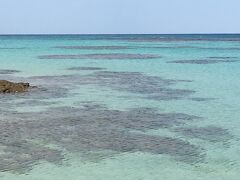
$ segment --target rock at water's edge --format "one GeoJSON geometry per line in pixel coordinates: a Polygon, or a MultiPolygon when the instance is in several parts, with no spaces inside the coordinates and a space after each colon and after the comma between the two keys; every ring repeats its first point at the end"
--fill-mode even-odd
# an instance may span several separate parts
{"type": "Polygon", "coordinates": [[[0,93],[17,93],[26,92],[29,88],[30,87],[29,83],[22,83],[24,82],[16,83],[4,80],[0,80],[0,93]]]}

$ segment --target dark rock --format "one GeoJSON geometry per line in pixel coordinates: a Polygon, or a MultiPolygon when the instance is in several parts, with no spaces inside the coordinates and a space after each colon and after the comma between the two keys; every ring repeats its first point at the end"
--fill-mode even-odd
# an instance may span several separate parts
{"type": "Polygon", "coordinates": [[[30,87],[29,83],[22,83],[24,82],[16,83],[4,80],[0,80],[0,93],[17,93],[26,92],[29,88],[30,87]]]}

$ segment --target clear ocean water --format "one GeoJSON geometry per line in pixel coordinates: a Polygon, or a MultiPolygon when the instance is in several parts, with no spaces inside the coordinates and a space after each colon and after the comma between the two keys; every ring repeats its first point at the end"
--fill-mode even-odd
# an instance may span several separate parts
{"type": "Polygon", "coordinates": [[[0,36],[0,79],[29,82],[34,87],[28,92],[20,94],[0,94],[0,180],[63,180],[67,179],[82,180],[106,180],[110,179],[121,180],[157,180],[161,179],[170,180],[238,180],[240,167],[240,92],[240,35],[226,35],[37,35],[19,35],[0,36]]]}

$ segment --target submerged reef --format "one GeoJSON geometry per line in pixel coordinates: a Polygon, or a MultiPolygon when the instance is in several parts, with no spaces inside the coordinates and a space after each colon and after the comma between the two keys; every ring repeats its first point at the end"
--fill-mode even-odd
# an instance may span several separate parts
{"type": "Polygon", "coordinates": [[[0,69],[0,75],[7,75],[17,73],[21,72],[17,70],[5,69],[0,69]]]}
{"type": "Polygon", "coordinates": [[[214,142],[214,143],[218,142],[225,143],[231,140],[233,137],[228,130],[220,127],[210,126],[206,126],[208,127],[196,127],[182,128],[176,129],[176,132],[179,132],[184,135],[192,138],[196,138],[207,141],[214,142]]]}
{"type": "Polygon", "coordinates": [[[111,53],[107,54],[89,54],[71,55],[46,55],[38,56],[39,59],[89,59],[102,60],[100,59],[108,60],[119,59],[117,60],[134,59],[152,59],[159,58],[161,57],[157,55],[147,54],[132,54],[114,53],[111,53]]]}
{"type": "MultiPolygon", "coordinates": [[[[16,82],[21,79],[32,84],[36,84],[39,87],[26,93],[8,96],[4,95],[0,95],[0,151],[0,172],[27,173],[40,163],[47,162],[57,165],[61,165],[67,159],[67,155],[76,153],[87,159],[86,153],[92,161],[92,153],[98,154],[102,158],[106,158],[125,153],[134,153],[138,152],[156,155],[165,155],[178,162],[193,165],[204,162],[205,158],[205,153],[204,149],[179,136],[152,135],[147,133],[150,130],[157,130],[164,129],[191,139],[200,138],[204,141],[210,142],[229,141],[231,138],[231,133],[218,127],[185,127],[189,123],[200,120],[203,118],[189,114],[174,112],[161,112],[154,108],[140,107],[130,108],[122,110],[111,109],[106,105],[97,103],[93,101],[87,102],[81,102],[76,98],[78,105],[73,107],[57,103],[63,98],[73,97],[75,92],[72,91],[85,85],[101,89],[101,87],[120,92],[124,92],[138,96],[142,98],[160,101],[187,99],[195,92],[193,90],[185,89],[178,89],[171,87],[179,83],[188,83],[192,81],[187,80],[165,79],[157,76],[153,76],[138,72],[124,72],[108,71],[100,68],[92,67],[73,67],[68,69],[75,71],[87,70],[94,71],[84,75],[79,74],[52,76],[35,76],[23,78],[19,78],[12,76],[8,78],[16,82]],[[43,106],[46,108],[33,112],[17,111],[17,108],[35,107],[43,106]]],[[[26,90],[31,86],[27,83],[26,90]]],[[[12,83],[8,81],[2,81],[6,83],[12,83]]]]}
{"type": "Polygon", "coordinates": [[[208,61],[208,59],[204,60],[183,60],[169,61],[166,63],[170,63],[185,64],[201,64],[199,65],[208,64],[212,64],[223,63],[227,63],[240,62],[237,60],[216,60],[215,58],[211,58],[212,60],[209,59],[208,61]]]}
{"type": "Polygon", "coordinates": [[[76,71],[96,71],[105,70],[105,68],[95,67],[69,67],[71,68],[67,68],[67,70],[76,71]]]}
{"type": "MultiPolygon", "coordinates": [[[[170,79],[166,79],[159,77],[146,75],[142,73],[136,72],[126,72],[104,71],[99,70],[89,74],[83,75],[75,74],[71,75],[51,76],[34,76],[27,80],[29,81],[40,82],[50,82],[47,84],[54,84],[56,90],[59,87],[67,87],[69,88],[77,86],[90,85],[100,87],[109,88],[115,91],[126,92],[140,96],[145,99],[150,99],[158,101],[167,100],[174,100],[183,99],[195,93],[193,90],[172,88],[171,86],[180,83],[188,83],[192,81],[170,79]]],[[[81,67],[78,69],[82,69],[81,67]]]]}
{"type": "Polygon", "coordinates": [[[22,113],[11,111],[4,111],[0,123],[0,147],[3,151],[0,155],[0,172],[7,171],[12,171],[20,173],[31,170],[34,166],[42,161],[45,161],[56,164],[61,164],[65,153],[84,153],[108,151],[114,152],[115,154],[141,152],[155,154],[164,154],[169,156],[178,161],[186,163],[194,164],[202,160],[202,150],[186,141],[176,138],[148,135],[143,132],[153,129],[176,127],[198,118],[198,117],[181,113],[162,113],[150,108],[137,108],[125,110],[112,110],[102,106],[88,104],[84,107],[80,108],[63,107],[51,108],[45,111],[37,112],[26,112],[22,113]],[[56,145],[56,147],[49,147],[47,144],[56,145]]]}
{"type": "Polygon", "coordinates": [[[63,49],[69,49],[84,50],[118,50],[129,49],[132,47],[126,46],[57,46],[54,48],[63,49]]]}

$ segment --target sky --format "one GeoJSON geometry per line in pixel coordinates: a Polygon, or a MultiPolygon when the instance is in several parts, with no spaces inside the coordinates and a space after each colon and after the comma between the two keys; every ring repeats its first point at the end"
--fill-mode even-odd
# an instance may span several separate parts
{"type": "Polygon", "coordinates": [[[240,33],[240,0],[0,0],[0,34],[163,34],[186,33],[240,33]]]}

